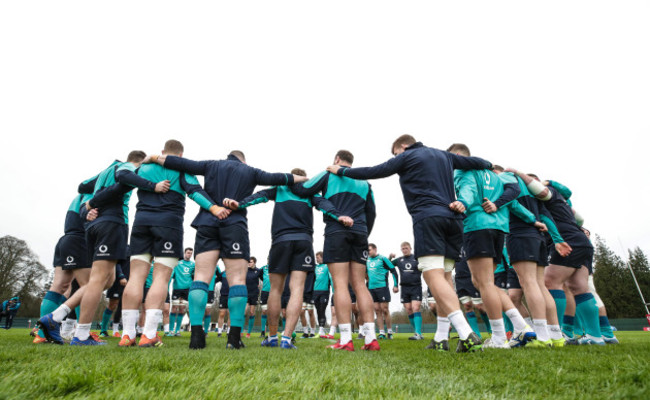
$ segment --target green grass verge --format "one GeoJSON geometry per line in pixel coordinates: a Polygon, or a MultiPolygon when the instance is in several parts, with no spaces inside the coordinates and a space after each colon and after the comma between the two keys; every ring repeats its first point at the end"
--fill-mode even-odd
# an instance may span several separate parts
{"type": "MultiPolygon", "coordinates": [[[[471,399],[484,398],[614,399],[623,398],[650,399],[650,332],[617,332],[622,344],[615,346],[568,347],[557,349],[541,349],[495,350],[472,354],[441,353],[423,350],[428,341],[409,341],[406,334],[398,334],[393,341],[381,341],[381,352],[335,352],[324,348],[331,341],[320,339],[297,339],[298,351],[259,348],[260,338],[243,339],[248,348],[238,351],[225,350],[225,338],[217,338],[213,332],[207,340],[207,348],[201,351],[188,350],[189,336],[164,339],[164,347],[151,349],[117,348],[118,339],[110,338],[108,346],[83,348],[45,344],[33,345],[26,329],[0,331],[0,399],[68,398],[73,399],[194,399],[199,398],[262,399],[283,396],[306,398],[390,398],[394,399],[435,398],[471,399]]],[[[355,341],[358,350],[362,342],[355,341]]]]}

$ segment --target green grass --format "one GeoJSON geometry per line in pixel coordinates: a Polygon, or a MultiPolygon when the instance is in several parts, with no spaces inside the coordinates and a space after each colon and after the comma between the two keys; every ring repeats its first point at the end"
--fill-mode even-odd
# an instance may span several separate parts
{"type": "MultiPolygon", "coordinates": [[[[110,338],[108,346],[84,348],[50,345],[33,345],[26,329],[0,330],[0,399],[72,398],[149,399],[194,399],[198,398],[265,399],[278,397],[319,399],[326,398],[388,398],[397,399],[428,398],[510,398],[588,399],[603,398],[650,399],[650,332],[617,332],[622,345],[601,347],[567,347],[559,349],[524,349],[508,351],[496,350],[473,354],[437,353],[423,349],[431,337],[424,341],[407,341],[407,334],[399,334],[395,340],[381,342],[381,352],[335,352],[324,348],[331,341],[319,339],[297,339],[298,351],[259,348],[259,337],[244,340],[248,348],[238,351],[225,350],[225,338],[217,338],[213,332],[207,340],[207,348],[201,351],[188,350],[189,336],[164,339],[164,347],[151,349],[117,348],[118,339],[110,338]]],[[[358,349],[361,341],[355,341],[358,349]]]]}

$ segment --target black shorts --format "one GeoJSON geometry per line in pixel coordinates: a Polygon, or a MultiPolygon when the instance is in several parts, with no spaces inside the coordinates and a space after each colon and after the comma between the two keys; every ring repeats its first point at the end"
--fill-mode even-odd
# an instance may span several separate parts
{"type": "Polygon", "coordinates": [[[407,303],[414,301],[422,301],[422,286],[400,286],[400,298],[402,304],[407,303]]]}
{"type": "Polygon", "coordinates": [[[466,276],[460,277],[456,276],[455,279],[456,293],[459,299],[467,296],[473,298],[480,298],[480,293],[475,287],[472,282],[471,276],[466,276]]]}
{"type": "Polygon", "coordinates": [[[209,251],[220,250],[220,258],[235,259],[242,259],[249,260],[250,256],[250,248],[249,235],[247,229],[240,225],[231,225],[222,227],[201,226],[197,229],[195,241],[195,255],[209,251]]]}
{"type": "Polygon", "coordinates": [[[117,285],[112,285],[107,291],[106,295],[107,299],[118,299],[122,297],[124,289],[124,286],[123,286],[116,280],[117,285]]]}
{"type": "Polygon", "coordinates": [[[151,254],[155,257],[160,257],[183,258],[183,230],[157,226],[133,226],[131,232],[130,243],[131,255],[151,254]]]}
{"type": "Polygon", "coordinates": [[[311,291],[313,292],[304,292],[303,295],[303,303],[312,304],[314,304],[313,299],[313,293],[315,292],[311,291]]]}
{"type": "Polygon", "coordinates": [[[312,242],[305,240],[298,240],[296,241],[282,241],[272,245],[269,255],[269,265],[268,269],[269,273],[287,274],[293,271],[300,271],[309,272],[315,270],[315,259],[312,242]]]}
{"type": "Polygon", "coordinates": [[[356,262],[365,265],[368,257],[368,245],[367,234],[348,231],[340,231],[325,236],[323,252],[323,263],[356,262]]]}
{"type": "Polygon", "coordinates": [[[542,237],[519,237],[508,234],[506,242],[507,250],[511,264],[521,261],[527,261],[534,262],[539,266],[548,266],[548,256],[546,243],[542,237]]]}
{"type": "Polygon", "coordinates": [[[553,247],[550,257],[550,264],[562,266],[579,269],[584,265],[591,273],[594,253],[593,247],[572,247],[572,251],[568,257],[562,257],[553,247]]]}
{"type": "Polygon", "coordinates": [[[261,293],[261,297],[260,301],[261,305],[267,305],[268,301],[269,293],[268,291],[262,291],[261,293]]]}
{"type": "Polygon", "coordinates": [[[177,300],[181,299],[182,300],[188,301],[189,289],[174,289],[173,292],[172,296],[172,300],[177,300]]]}
{"type": "Polygon", "coordinates": [[[254,292],[256,293],[249,293],[247,303],[250,305],[256,306],[258,303],[259,292],[254,292]]]}
{"type": "Polygon", "coordinates": [[[96,224],[90,227],[86,232],[87,254],[88,260],[119,260],[126,259],[127,255],[128,229],[128,225],[107,221],[96,224]]]}
{"type": "Polygon", "coordinates": [[[146,287],[143,288],[142,304],[144,304],[150,288],[146,287]]]}
{"type": "Polygon", "coordinates": [[[208,304],[213,304],[215,300],[215,293],[213,289],[212,291],[208,291],[207,305],[208,304]]]}
{"type": "Polygon", "coordinates": [[[219,298],[219,309],[227,309],[228,307],[228,297],[230,296],[225,295],[221,295],[219,298]]]}
{"type": "Polygon", "coordinates": [[[437,216],[431,216],[416,222],[413,228],[414,234],[414,239],[415,255],[416,259],[423,256],[440,255],[456,261],[460,260],[460,255],[463,239],[463,223],[460,219],[437,216]]]}
{"type": "Polygon", "coordinates": [[[390,291],[388,287],[383,287],[381,288],[369,289],[371,295],[374,303],[386,303],[390,302],[391,298],[390,291]]]}
{"type": "Polygon", "coordinates": [[[508,268],[507,273],[507,288],[510,289],[521,289],[521,286],[519,281],[518,276],[514,268],[508,268]]]}
{"type": "Polygon", "coordinates": [[[169,293],[168,291],[165,299],[165,304],[170,304],[170,298],[169,293]]]}
{"type": "Polygon", "coordinates": [[[492,229],[486,229],[477,231],[465,232],[464,239],[463,248],[465,251],[467,259],[478,258],[492,258],[495,264],[500,264],[503,258],[503,254],[505,234],[501,231],[492,229]]]}
{"type": "Polygon", "coordinates": [[[53,267],[62,267],[63,270],[68,270],[84,268],[90,268],[92,264],[87,261],[88,254],[85,237],[78,235],[65,235],[60,238],[55,248],[53,263],[53,267]]]}
{"type": "Polygon", "coordinates": [[[507,289],[508,278],[508,274],[507,269],[506,271],[502,271],[498,273],[495,273],[494,276],[495,285],[501,289],[507,289]]]}
{"type": "Polygon", "coordinates": [[[316,305],[316,306],[320,305],[324,305],[326,306],[329,301],[330,296],[330,292],[328,291],[314,291],[312,297],[312,304],[316,305]]]}
{"type": "Polygon", "coordinates": [[[286,309],[288,305],[289,299],[290,301],[290,296],[281,296],[281,307],[282,309],[286,309]]]}

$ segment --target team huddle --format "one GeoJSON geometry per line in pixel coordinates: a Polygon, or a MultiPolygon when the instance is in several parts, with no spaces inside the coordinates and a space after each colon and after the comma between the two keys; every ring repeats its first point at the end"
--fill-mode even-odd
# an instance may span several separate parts
{"type": "Polygon", "coordinates": [[[352,167],[354,156],[347,150],[338,151],[328,169],[309,179],[299,167],[288,173],[269,173],[247,165],[242,151],[232,151],[225,160],[195,161],[183,158],[183,144],[169,139],[160,156],[132,150],[125,162],[115,161],[104,171],[81,183],[65,218],[65,233],[56,246],[54,260],[55,278],[41,305],[40,330],[33,341],[77,345],[106,345],[105,341],[90,332],[92,320],[106,288],[110,300],[101,325],[104,335],[111,317],[123,326],[119,347],[157,347],[163,344],[157,328],[162,324],[167,335],[177,334],[186,309],[189,315],[190,349],[205,349],[216,285],[220,281],[218,333],[224,332],[224,317],[228,313],[227,349],[243,349],[242,337],[247,318],[250,337],[261,288],[263,346],[296,349],[292,336],[304,309],[316,310],[320,337],[333,339],[337,328],[341,336],[331,349],[353,351],[353,319],[365,350],[380,350],[379,339],[392,338],[388,273],[393,275],[393,293],[399,293],[415,334],[408,339],[422,340],[422,279],[427,284],[429,304],[437,315],[437,329],[427,348],[448,352],[451,327],[458,333],[457,352],[524,347],[561,347],[566,344],[599,345],[618,343],[592,283],[593,247],[579,215],[571,205],[571,190],[558,183],[512,169],[505,169],[470,154],[468,146],[455,144],[445,151],[428,147],[406,134],[393,141],[390,160],[373,167],[352,167]],[[402,256],[383,257],[369,240],[377,214],[369,179],[385,178],[397,173],[407,209],[412,218],[414,243],[401,243],[402,256]],[[273,200],[272,243],[266,266],[257,269],[251,256],[246,208],[273,200]],[[183,225],[186,195],[201,207],[191,226],[197,231],[193,248],[183,248],[183,225]],[[323,252],[313,253],[313,207],[323,213],[325,236],[323,252]],[[129,236],[128,205],[134,188],[139,198],[129,236]],[[483,341],[476,317],[480,315],[491,336],[483,341]],[[331,307],[330,332],[326,333],[328,303],[331,307]],[[130,264],[128,280],[124,276],[125,264],[130,264]],[[257,185],[273,186],[254,193],[257,185]],[[203,188],[195,175],[204,176],[203,188]]]}

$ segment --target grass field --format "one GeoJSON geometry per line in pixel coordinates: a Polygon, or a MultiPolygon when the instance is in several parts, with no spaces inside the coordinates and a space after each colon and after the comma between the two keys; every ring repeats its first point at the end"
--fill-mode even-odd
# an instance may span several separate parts
{"type": "MultiPolygon", "coordinates": [[[[438,353],[422,349],[432,337],[424,341],[408,341],[405,333],[390,341],[381,341],[381,352],[335,352],[324,348],[331,341],[320,339],[297,339],[298,351],[259,348],[260,338],[243,339],[248,348],[239,351],[225,350],[225,339],[211,333],[205,351],[188,350],[189,334],[174,338],[164,338],[164,347],[147,349],[117,347],[118,339],[110,338],[108,346],[84,348],[32,344],[26,328],[0,332],[0,399],[72,398],[149,399],[194,399],[198,398],[265,399],[282,396],[296,398],[391,398],[395,399],[426,398],[476,399],[481,398],[530,398],[569,399],[621,398],[650,399],[650,332],[617,332],[622,344],[617,346],[567,347],[559,349],[526,349],[507,351],[495,350],[472,354],[438,353]]],[[[355,341],[359,349],[362,341],[355,341]]]]}

